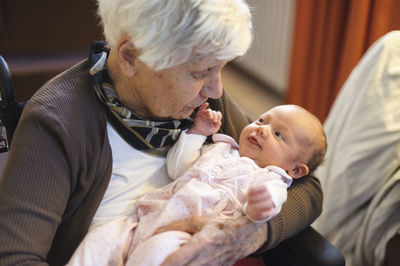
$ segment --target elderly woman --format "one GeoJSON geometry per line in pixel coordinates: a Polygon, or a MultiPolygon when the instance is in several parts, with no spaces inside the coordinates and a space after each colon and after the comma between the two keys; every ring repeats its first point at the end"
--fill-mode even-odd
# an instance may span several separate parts
{"type": "MultiPolygon", "coordinates": [[[[245,53],[252,40],[251,17],[247,4],[241,0],[167,0],[99,0],[99,11],[108,45],[98,42],[92,45],[89,58],[57,76],[42,87],[32,98],[26,106],[15,134],[9,156],[0,185],[0,265],[26,264],[61,265],[66,263],[89,229],[119,217],[129,215],[135,211],[132,205],[138,197],[170,182],[165,170],[165,154],[181,132],[190,126],[190,116],[194,110],[208,100],[212,108],[222,112],[224,118],[221,131],[237,139],[241,129],[250,121],[223,92],[220,76],[221,70],[228,61],[245,53]]],[[[289,192],[288,201],[276,218],[263,225],[253,223],[245,217],[224,224],[198,217],[178,222],[165,229],[177,228],[195,234],[190,241],[166,259],[165,265],[192,264],[229,264],[258,250],[268,249],[307,226],[318,216],[321,210],[321,190],[315,178],[307,177],[295,182],[289,192]]]]}

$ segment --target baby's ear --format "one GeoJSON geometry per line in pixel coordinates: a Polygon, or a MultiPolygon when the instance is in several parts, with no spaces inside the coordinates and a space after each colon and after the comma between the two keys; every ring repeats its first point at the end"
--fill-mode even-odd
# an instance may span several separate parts
{"type": "Polygon", "coordinates": [[[293,168],[289,170],[288,173],[293,179],[299,178],[308,174],[309,173],[309,169],[307,165],[303,163],[296,163],[293,168]]]}

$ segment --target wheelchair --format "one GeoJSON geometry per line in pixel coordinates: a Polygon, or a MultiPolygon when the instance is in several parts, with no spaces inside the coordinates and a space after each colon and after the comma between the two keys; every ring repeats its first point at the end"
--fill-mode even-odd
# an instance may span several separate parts
{"type": "MultiPolygon", "coordinates": [[[[340,251],[315,230],[311,227],[309,227],[291,238],[287,239],[271,250],[267,251],[260,255],[253,255],[250,257],[259,257],[267,266],[344,266],[345,262],[344,258],[340,251]]],[[[15,100],[14,91],[11,73],[6,62],[2,56],[0,56],[0,129],[0,153],[9,151],[11,144],[13,135],[24,107],[25,103],[17,103],[15,100]],[[4,127],[6,132],[4,137],[4,127]]]]}
{"type": "Polygon", "coordinates": [[[25,103],[17,103],[15,100],[14,92],[11,74],[9,70],[8,66],[6,62],[2,56],[0,56],[0,130],[0,153],[7,152],[11,143],[13,135],[19,119],[21,115],[25,103]],[[4,131],[4,127],[6,130],[6,137],[3,135],[4,131]]]}

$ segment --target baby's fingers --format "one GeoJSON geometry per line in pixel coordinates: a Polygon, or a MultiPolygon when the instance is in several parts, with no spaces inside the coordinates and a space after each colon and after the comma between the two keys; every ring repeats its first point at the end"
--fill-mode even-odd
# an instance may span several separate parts
{"type": "Polygon", "coordinates": [[[204,113],[208,112],[207,107],[210,105],[208,104],[210,103],[206,102],[204,103],[200,106],[200,107],[198,111],[198,113],[204,113]]]}
{"type": "Polygon", "coordinates": [[[222,120],[222,113],[219,111],[218,110],[215,114],[215,122],[218,122],[222,120]]]}
{"type": "Polygon", "coordinates": [[[271,210],[271,209],[275,208],[275,206],[272,200],[266,199],[268,200],[264,200],[256,202],[250,202],[248,203],[253,209],[254,210],[258,212],[262,212],[271,210]]]}
{"type": "Polygon", "coordinates": [[[249,203],[251,202],[255,202],[271,200],[271,197],[269,192],[267,188],[263,185],[259,186],[253,186],[249,187],[247,195],[247,199],[249,203]]]}
{"type": "Polygon", "coordinates": [[[222,116],[221,112],[212,110],[213,109],[207,109],[208,119],[215,123],[219,122],[222,118],[222,116]]]}

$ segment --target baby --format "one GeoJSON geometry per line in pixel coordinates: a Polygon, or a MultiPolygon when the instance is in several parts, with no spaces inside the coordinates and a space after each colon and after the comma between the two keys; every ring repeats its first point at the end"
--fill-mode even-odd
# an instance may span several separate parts
{"type": "Polygon", "coordinates": [[[215,133],[220,129],[222,114],[207,108],[209,104],[205,103],[198,109],[193,127],[180,135],[179,139],[169,151],[167,158],[167,167],[169,175],[175,181],[166,186],[145,195],[136,202],[137,214],[112,221],[90,231],[70,260],[69,265],[160,265],[167,256],[189,240],[191,235],[182,231],[168,231],[156,234],[156,230],[173,222],[196,216],[230,219],[245,215],[252,221],[261,223],[269,220],[279,212],[287,196],[287,189],[294,178],[299,178],[313,171],[323,160],[326,149],[326,140],[322,126],[318,119],[303,108],[293,105],[283,105],[275,107],[263,114],[254,122],[243,128],[238,144],[229,136],[215,133]],[[214,144],[203,145],[208,135],[213,135],[214,144]]]}
{"type": "MultiPolygon", "coordinates": [[[[255,121],[244,128],[241,133],[238,146],[231,137],[219,134],[213,136],[214,142],[225,142],[231,144],[232,148],[231,152],[237,156],[250,158],[261,168],[268,166],[276,166],[280,168],[272,167],[273,171],[277,171],[281,175],[283,169],[289,176],[283,174],[282,178],[286,179],[289,186],[292,178],[299,178],[312,172],[323,160],[326,150],[326,140],[322,125],[318,119],[306,110],[296,105],[282,105],[275,107],[263,114],[255,121]]],[[[167,167],[169,176],[174,179],[182,175],[200,156],[200,150],[207,137],[217,132],[221,126],[222,113],[207,109],[208,104],[206,102],[199,110],[196,116],[194,126],[185,133],[182,133],[177,143],[170,149],[167,159],[167,167]]],[[[264,184],[258,184],[249,187],[247,198],[247,216],[253,220],[270,220],[272,214],[280,211],[280,205],[270,209],[268,204],[270,191],[268,192],[264,184]]],[[[203,150],[211,148],[206,146],[203,150]]]]}

